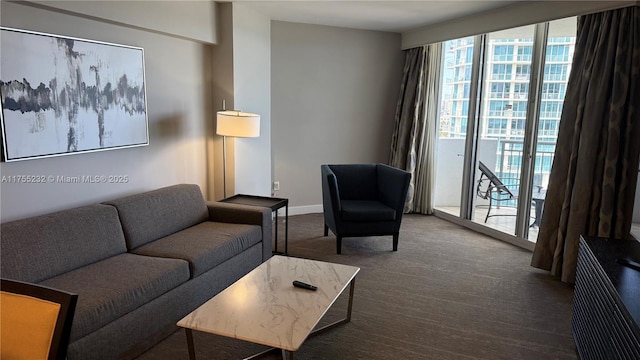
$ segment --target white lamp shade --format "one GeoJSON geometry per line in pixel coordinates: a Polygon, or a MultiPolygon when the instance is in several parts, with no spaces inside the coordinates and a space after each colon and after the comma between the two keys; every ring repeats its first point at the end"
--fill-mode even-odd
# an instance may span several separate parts
{"type": "Polygon", "coordinates": [[[260,115],[237,111],[219,111],[217,114],[217,118],[216,133],[219,135],[235,137],[259,137],[260,133],[260,115]]]}

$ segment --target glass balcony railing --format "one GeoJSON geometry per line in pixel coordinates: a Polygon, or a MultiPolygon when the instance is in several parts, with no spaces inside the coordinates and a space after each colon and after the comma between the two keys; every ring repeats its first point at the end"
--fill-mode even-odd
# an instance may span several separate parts
{"type": "MultiPolygon", "coordinates": [[[[500,140],[498,149],[496,165],[497,167],[496,172],[499,177],[515,178],[519,182],[523,155],[524,155],[523,146],[523,142],[519,140],[500,140]]],[[[546,188],[547,182],[554,156],[555,150],[555,142],[537,142],[537,149],[535,157],[534,178],[533,182],[534,186],[541,186],[546,188]]]]}
{"type": "MultiPolygon", "coordinates": [[[[456,216],[460,216],[460,196],[461,180],[453,180],[453,174],[461,174],[465,140],[462,132],[457,138],[452,135],[456,131],[450,130],[446,131],[449,137],[440,139],[437,163],[437,182],[438,189],[435,200],[436,209],[456,216]]],[[[505,139],[505,134],[490,135],[486,133],[484,137],[480,139],[478,152],[482,161],[501,179],[505,185],[517,195],[521,181],[521,167],[524,156],[523,136],[519,137],[515,134],[510,134],[511,139],[505,139]]],[[[516,219],[517,199],[499,202],[492,211],[496,214],[511,215],[492,217],[489,222],[485,222],[488,210],[487,203],[474,196],[473,221],[503,232],[513,234],[515,227],[516,219]]],[[[539,189],[543,190],[547,188],[549,176],[554,157],[555,145],[555,139],[539,138],[536,148],[532,192],[539,193],[539,189]]],[[[530,226],[528,238],[533,240],[537,239],[538,226],[530,226]]],[[[530,220],[533,224],[537,215],[532,201],[530,220]]],[[[479,172],[474,180],[474,187],[480,177],[479,172]]],[[[515,131],[523,135],[524,131],[515,131]]]]}

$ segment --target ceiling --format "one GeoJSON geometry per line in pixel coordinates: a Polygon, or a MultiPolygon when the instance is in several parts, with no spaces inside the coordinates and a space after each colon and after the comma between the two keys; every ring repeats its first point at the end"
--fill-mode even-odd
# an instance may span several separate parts
{"type": "Polygon", "coordinates": [[[299,0],[279,1],[241,0],[234,2],[243,4],[269,17],[274,20],[323,25],[379,31],[400,32],[499,8],[512,5],[524,0],[444,0],[434,1],[430,0],[422,1],[418,0],[408,1],[397,0],[393,1],[345,1],[319,0],[313,1],[299,0]]]}

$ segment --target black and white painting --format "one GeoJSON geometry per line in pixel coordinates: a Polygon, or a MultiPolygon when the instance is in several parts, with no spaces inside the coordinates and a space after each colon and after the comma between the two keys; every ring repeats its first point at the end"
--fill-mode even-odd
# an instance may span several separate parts
{"type": "Polygon", "coordinates": [[[142,48],[46,34],[8,28],[0,28],[0,92],[2,103],[2,133],[5,161],[11,161],[144,145],[148,145],[148,129],[144,69],[144,53],[142,48]]]}

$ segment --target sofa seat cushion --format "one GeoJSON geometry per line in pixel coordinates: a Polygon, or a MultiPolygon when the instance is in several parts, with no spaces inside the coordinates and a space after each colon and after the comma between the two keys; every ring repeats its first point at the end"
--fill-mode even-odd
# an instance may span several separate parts
{"type": "Polygon", "coordinates": [[[72,292],[79,294],[71,334],[71,342],[80,338],[96,330],[147,303],[189,280],[189,271],[187,262],[183,260],[173,259],[156,258],[125,253],[98,262],[41,282],[44,285],[72,292]]]}
{"type": "Polygon", "coordinates": [[[137,248],[133,252],[137,254],[149,256],[183,259],[189,262],[192,279],[220,264],[256,244],[262,240],[262,229],[258,225],[236,224],[207,221],[137,248]]]}
{"type": "Polygon", "coordinates": [[[368,222],[375,221],[395,221],[396,213],[393,208],[389,207],[378,201],[372,200],[342,200],[342,204],[341,219],[344,221],[351,221],[355,222],[362,221],[368,222]]]}

